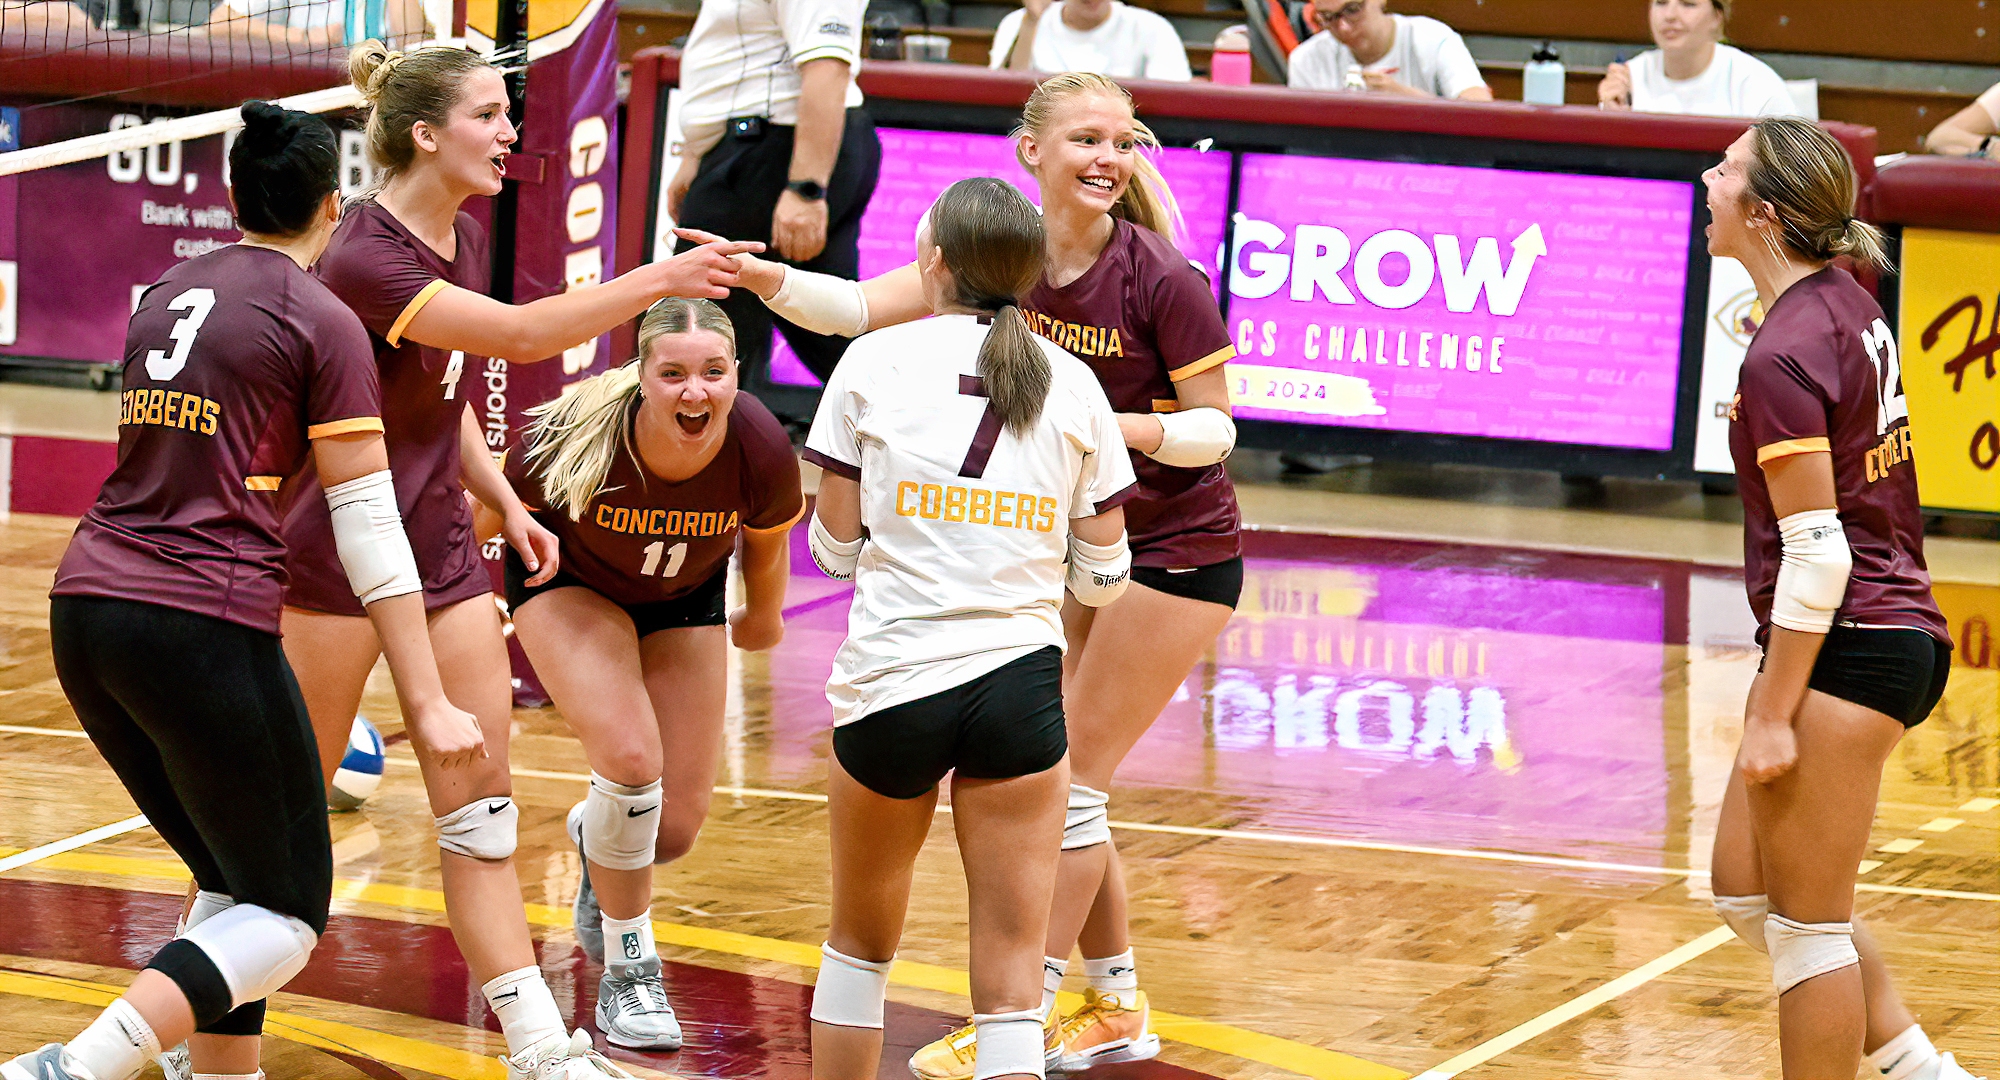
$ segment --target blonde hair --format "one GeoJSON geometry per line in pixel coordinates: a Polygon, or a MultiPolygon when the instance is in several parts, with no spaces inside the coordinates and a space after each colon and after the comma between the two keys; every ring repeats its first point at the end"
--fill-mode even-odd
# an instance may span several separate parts
{"type": "Polygon", "coordinates": [[[1882,233],[1875,226],[1854,218],[1858,184],[1853,163],[1844,147],[1815,123],[1792,117],[1767,117],[1752,124],[1754,150],[1745,174],[1745,202],[1768,202],[1775,210],[1781,238],[1788,247],[1811,260],[1825,262],[1842,255],[1886,271],[1889,267],[1882,233]]]}
{"type": "Polygon", "coordinates": [[[349,53],[349,77],[368,105],[367,143],[370,160],[384,173],[384,182],[407,168],[415,158],[416,149],[411,127],[419,121],[442,127],[460,98],[465,78],[492,65],[469,49],[445,46],[424,47],[408,52],[392,51],[379,40],[369,39],[353,47],[349,53]]]}
{"type": "Polygon", "coordinates": [[[635,358],[605,373],[573,383],[556,399],[526,410],[533,419],[524,434],[530,470],[540,472],[544,502],[550,509],[567,512],[572,521],[579,521],[590,500],[604,492],[603,484],[617,453],[635,454],[631,441],[631,416],[640,401],[642,368],[655,343],[667,335],[706,330],[722,336],[733,359],[737,342],[731,321],[718,306],[709,300],[669,297],[652,306],[641,321],[635,358]]]}
{"type": "MultiPolygon", "coordinates": [[[[1135,172],[1111,214],[1157,233],[1173,242],[1183,218],[1173,193],[1147,150],[1159,150],[1160,144],[1153,132],[1135,117],[1132,126],[1141,150],[1136,154],[1135,172]]],[[[1025,134],[1040,141],[1048,139],[1055,112],[1066,102],[1080,96],[1095,94],[1117,97],[1131,110],[1133,103],[1130,93],[1113,79],[1095,73],[1067,72],[1047,78],[1037,85],[1024,106],[1021,120],[1010,136],[1017,140],[1017,159],[1027,168],[1018,140],[1025,134]]]]}
{"type": "Polygon", "coordinates": [[[930,210],[931,235],[953,277],[959,305],[993,313],[992,326],[981,343],[977,369],[994,412],[1017,437],[1028,433],[1040,416],[1053,380],[1049,361],[1017,306],[1017,298],[1031,289],[1040,278],[1046,252],[1042,221],[1032,205],[1014,187],[996,178],[975,176],[949,186],[930,210]]]}

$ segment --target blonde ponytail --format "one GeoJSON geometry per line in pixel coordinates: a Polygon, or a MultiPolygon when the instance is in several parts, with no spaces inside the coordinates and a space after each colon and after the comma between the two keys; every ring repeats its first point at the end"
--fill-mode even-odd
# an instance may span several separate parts
{"type": "Polygon", "coordinates": [[[642,369],[658,341],[668,335],[703,330],[722,336],[733,359],[737,345],[733,324],[719,306],[709,300],[668,297],[654,304],[642,318],[637,337],[637,357],[619,367],[568,386],[559,398],[527,410],[533,420],[524,434],[530,471],[540,469],[544,502],[550,509],[567,512],[572,521],[579,521],[591,499],[607,490],[603,486],[611,465],[619,453],[637,454],[631,442],[632,416],[640,401],[642,369]]]}
{"type": "MultiPolygon", "coordinates": [[[[1138,144],[1134,174],[1111,214],[1174,242],[1182,229],[1183,219],[1176,199],[1150,152],[1161,148],[1156,135],[1135,116],[1132,127],[1138,144]]],[[[1133,98],[1125,88],[1106,76],[1085,72],[1068,72],[1047,78],[1037,85],[1024,106],[1021,120],[1011,135],[1017,142],[1017,159],[1026,168],[1017,140],[1024,135],[1044,140],[1050,137],[1055,113],[1062,103],[1076,97],[1093,94],[1117,97],[1131,110],[1133,98]]]]}
{"type": "Polygon", "coordinates": [[[952,275],[960,305],[993,314],[992,323],[980,347],[977,369],[994,412],[1017,437],[1030,431],[1040,417],[1053,377],[1048,359],[1017,305],[1017,298],[1031,290],[1040,277],[1045,255],[1045,238],[1041,218],[1016,188],[995,178],[975,176],[949,186],[930,210],[930,233],[952,275]]]}
{"type": "Polygon", "coordinates": [[[1030,330],[1019,308],[1009,303],[1000,309],[981,345],[978,357],[978,370],[992,408],[1007,430],[1019,437],[1032,430],[1045,404],[1053,379],[1048,358],[1030,330]]]}
{"type": "Polygon", "coordinates": [[[1783,244],[1806,259],[1821,263],[1843,255],[1885,271],[1890,268],[1882,233],[1873,226],[1854,217],[1858,187],[1856,171],[1847,150],[1818,124],[1795,117],[1766,117],[1753,122],[1753,153],[1745,172],[1744,206],[1769,203],[1775,211],[1783,244]]]}
{"type": "Polygon", "coordinates": [[[635,359],[604,373],[569,385],[558,398],[527,410],[533,420],[524,434],[529,468],[540,473],[544,503],[552,510],[566,512],[572,521],[580,521],[589,500],[602,493],[604,480],[617,453],[630,453],[631,413],[639,398],[641,359],[635,359]]]}

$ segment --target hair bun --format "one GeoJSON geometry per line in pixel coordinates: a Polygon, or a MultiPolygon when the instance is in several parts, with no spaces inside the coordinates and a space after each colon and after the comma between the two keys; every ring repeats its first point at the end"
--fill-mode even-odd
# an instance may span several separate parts
{"type": "Polygon", "coordinates": [[[288,110],[267,101],[254,100],[242,104],[240,114],[244,127],[239,139],[254,156],[263,157],[281,153],[291,142],[297,130],[297,117],[288,110]]]}

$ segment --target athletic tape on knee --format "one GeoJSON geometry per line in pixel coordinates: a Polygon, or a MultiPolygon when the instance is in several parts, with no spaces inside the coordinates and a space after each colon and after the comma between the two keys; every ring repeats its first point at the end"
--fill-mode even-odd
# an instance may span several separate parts
{"type": "Polygon", "coordinates": [[[658,779],[640,788],[615,784],[593,771],[581,818],[584,852],[590,861],[613,870],[639,870],[652,866],[661,816],[662,786],[658,779]]]}
{"type": "Polygon", "coordinates": [[[976,1041],[973,1080],[989,1080],[994,1077],[1021,1074],[1045,1077],[1044,1028],[1039,1009],[993,1014],[976,1014],[972,1017],[976,1041]]]}
{"type": "Polygon", "coordinates": [[[518,810],[510,796],[499,796],[480,799],[449,814],[435,819],[439,846],[444,850],[478,859],[494,861],[510,858],[517,845],[518,810]]]}
{"type": "Polygon", "coordinates": [[[1713,906],[1718,915],[1746,945],[1761,953],[1769,953],[1764,930],[1769,910],[1768,896],[1763,894],[1740,896],[1714,895],[1713,906]]]}
{"type": "Polygon", "coordinates": [[[845,955],[828,944],[823,944],[821,965],[818,972],[810,1017],[812,1021],[836,1026],[880,1030],[883,1026],[884,1002],[889,973],[894,961],[870,962],[845,955]]]}
{"type": "Polygon", "coordinates": [[[1065,825],[1061,846],[1063,850],[1074,850],[1111,842],[1108,824],[1108,794],[1081,784],[1070,784],[1065,825]]]}
{"type": "Polygon", "coordinates": [[[233,1008],[269,997],[293,978],[305,966],[317,941],[317,935],[302,921],[254,904],[236,904],[190,929],[184,939],[202,950],[222,975],[232,997],[233,1008]]]}
{"type": "Polygon", "coordinates": [[[1860,963],[1852,941],[1852,922],[1804,924],[1774,913],[1767,917],[1764,930],[1768,949],[1773,965],[1774,984],[1780,995],[1808,979],[1860,963]]]}

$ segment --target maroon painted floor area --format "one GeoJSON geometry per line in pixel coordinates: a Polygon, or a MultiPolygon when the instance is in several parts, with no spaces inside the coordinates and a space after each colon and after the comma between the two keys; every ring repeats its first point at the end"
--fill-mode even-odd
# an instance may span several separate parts
{"type": "MultiPolygon", "coordinates": [[[[798,1080],[809,1077],[809,986],[671,961],[664,966],[668,988],[686,1034],[687,1048],[675,1054],[641,1054],[612,1049],[609,1056],[692,1077],[763,1077],[798,1080]]],[[[499,1031],[446,927],[335,914],[308,967],[287,987],[285,992],[499,1031]]],[[[181,903],[172,895],[0,878],[0,954],[132,969],[141,968],[172,934],[181,903]]],[[[959,1017],[889,1002],[882,1079],[908,1080],[905,1062],[915,1049],[963,1021],[959,1017]]],[[[541,964],[571,1024],[596,1031],[591,1013],[601,968],[576,949],[552,956],[537,943],[541,964]]],[[[1093,1069],[1092,1080],[1191,1080],[1204,1074],[1157,1062],[1093,1069]]],[[[349,1061],[371,1075],[396,1076],[382,1066],[349,1061]]]]}

